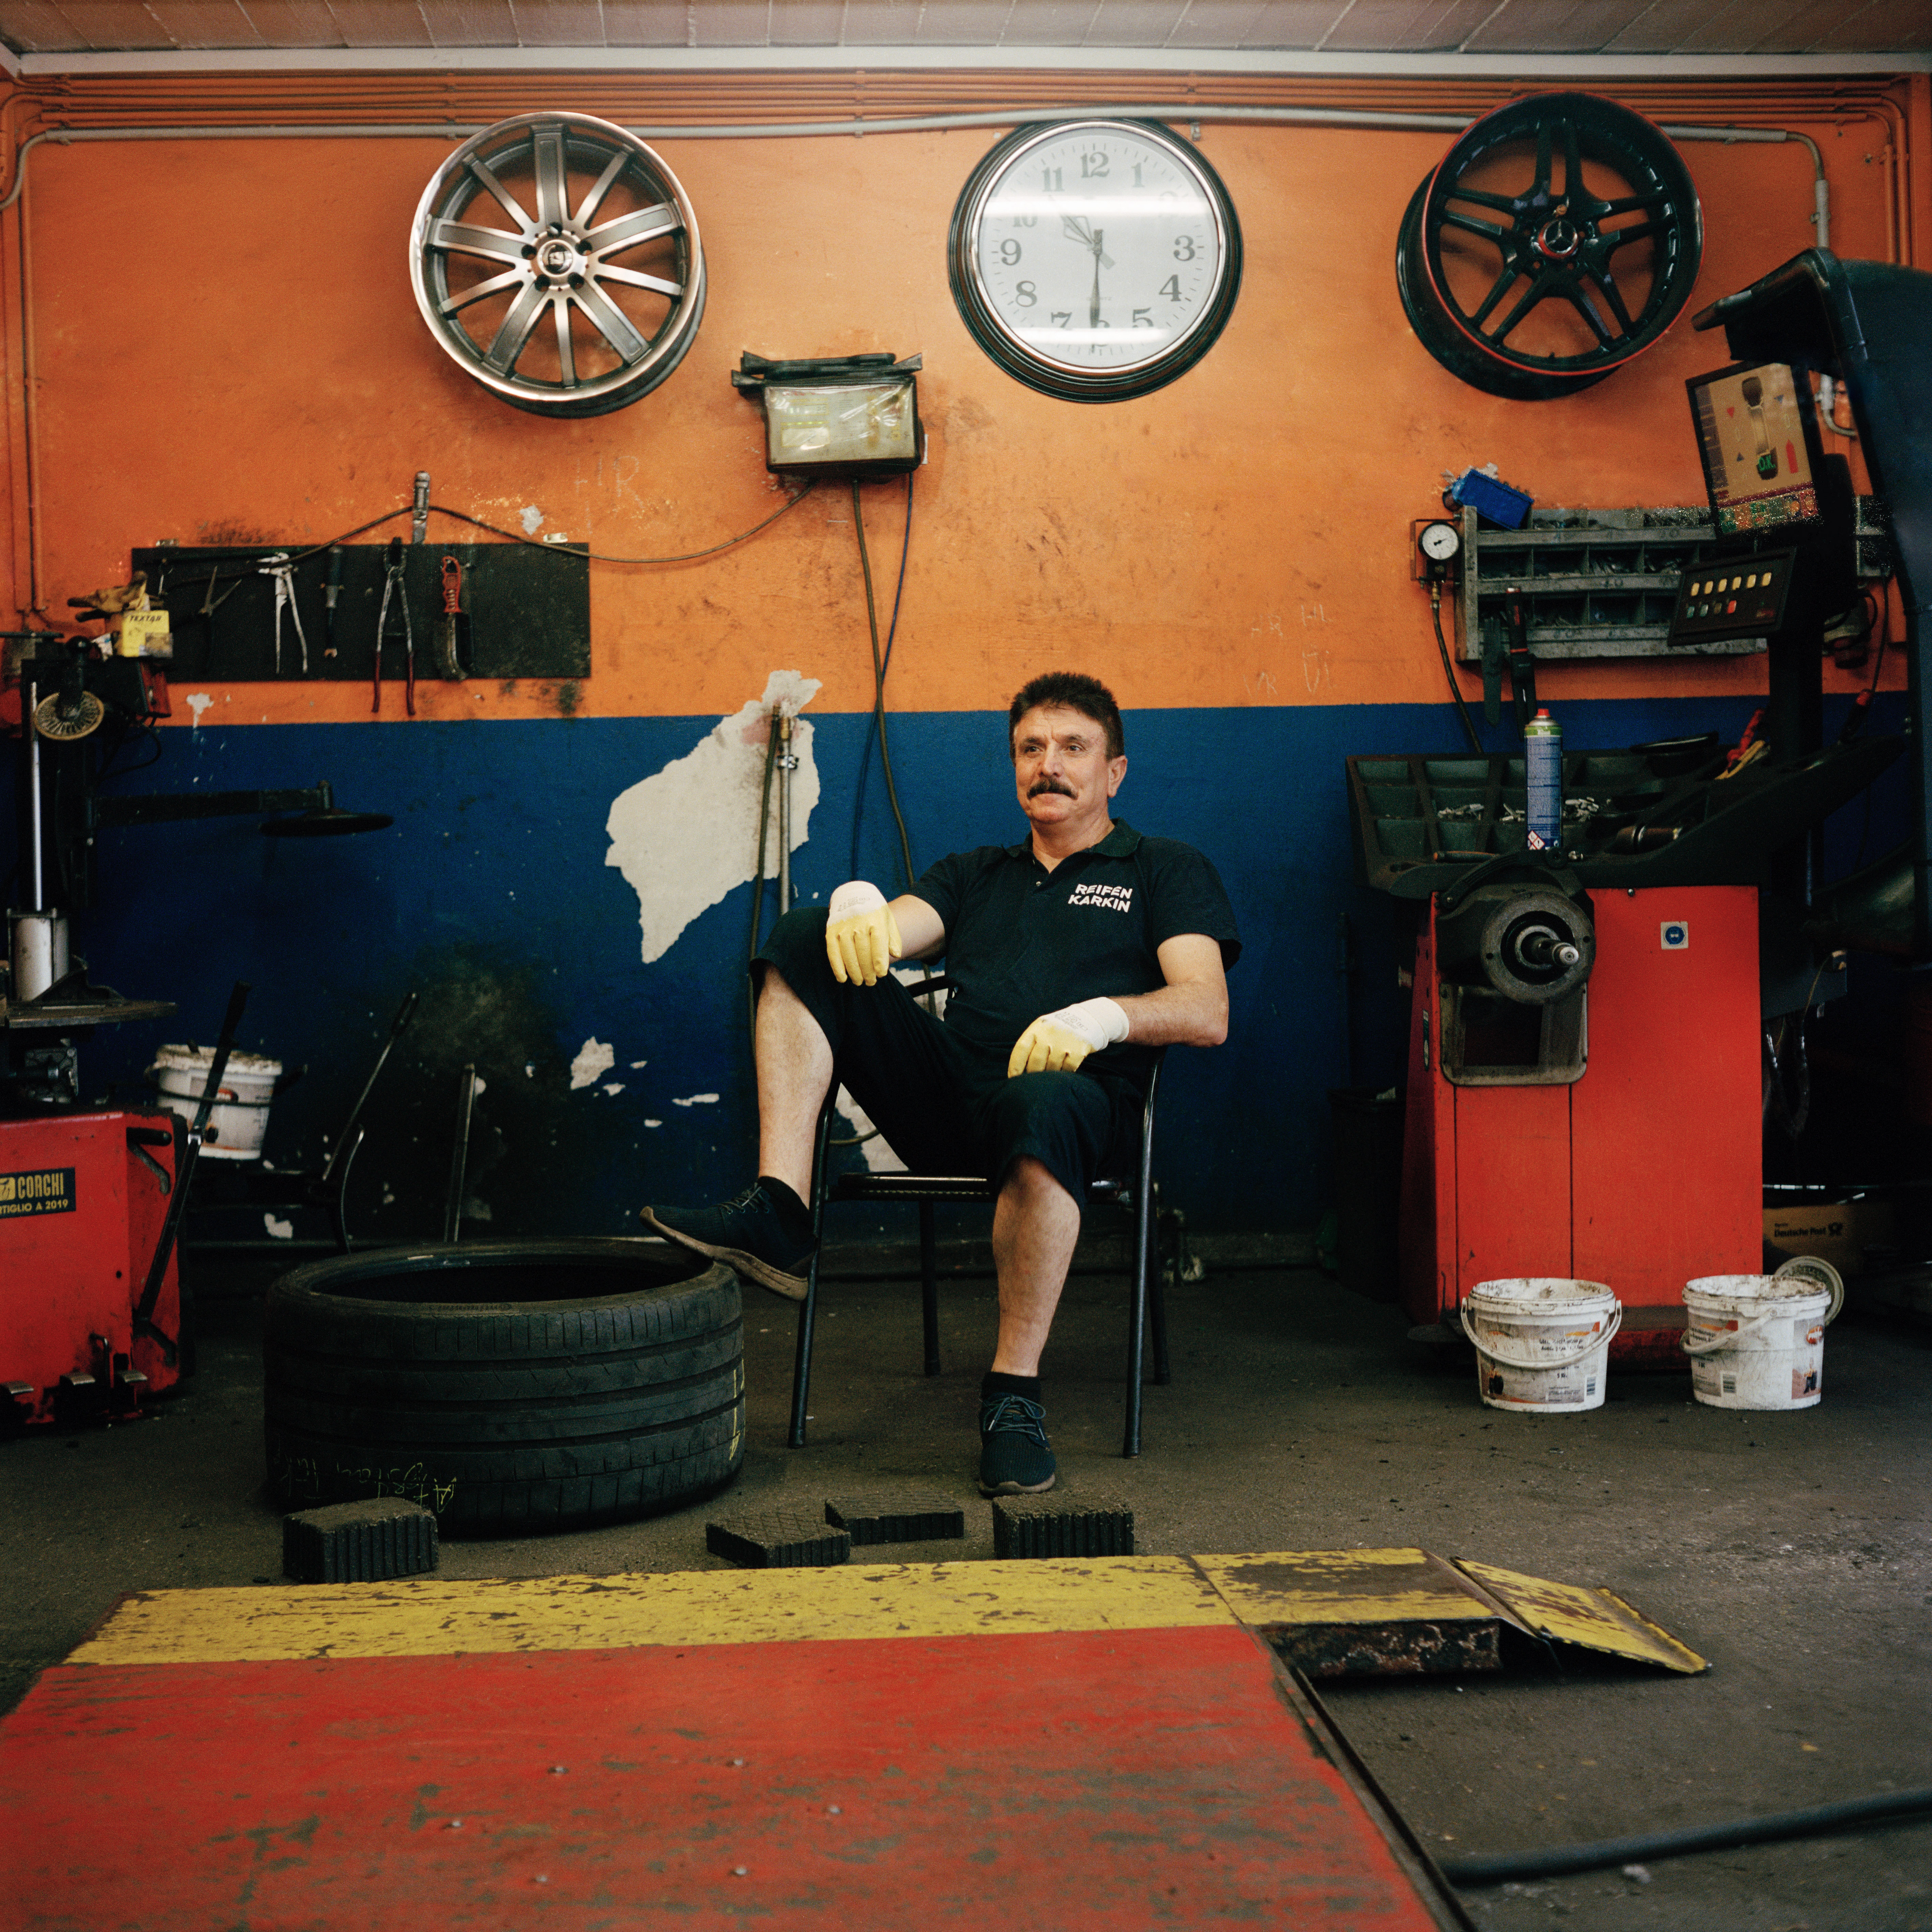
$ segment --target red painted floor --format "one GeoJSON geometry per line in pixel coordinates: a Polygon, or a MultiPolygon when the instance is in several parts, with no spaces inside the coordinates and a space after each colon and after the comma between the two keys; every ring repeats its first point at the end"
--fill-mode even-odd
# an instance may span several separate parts
{"type": "Polygon", "coordinates": [[[953,1923],[1091,1929],[1238,1924],[1383,1932],[1454,1923],[1411,1878],[1373,1814],[1325,1754],[1265,1647],[1238,1627],[1214,1627],[344,1660],[56,1667],[6,1724],[0,1783],[9,1848],[0,1923],[66,1932],[334,1928],[921,1927],[953,1923]]]}

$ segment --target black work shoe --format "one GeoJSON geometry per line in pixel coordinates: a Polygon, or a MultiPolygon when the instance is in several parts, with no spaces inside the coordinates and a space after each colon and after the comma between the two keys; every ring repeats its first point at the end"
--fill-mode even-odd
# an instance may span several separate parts
{"type": "Polygon", "coordinates": [[[1043,1428],[1043,1406],[1016,1394],[1006,1391],[983,1400],[979,1418],[982,1448],[978,1485],[985,1496],[1037,1493],[1052,1489],[1057,1479],[1056,1463],[1043,1428]]]}
{"type": "Polygon", "coordinates": [[[808,1292],[808,1280],[802,1270],[817,1248],[808,1227],[802,1235],[795,1225],[801,1204],[788,1191],[790,1215],[760,1180],[738,1197],[719,1206],[696,1209],[644,1208],[640,1217],[647,1225],[680,1245],[729,1265],[741,1275],[789,1299],[802,1301],[808,1292]]]}

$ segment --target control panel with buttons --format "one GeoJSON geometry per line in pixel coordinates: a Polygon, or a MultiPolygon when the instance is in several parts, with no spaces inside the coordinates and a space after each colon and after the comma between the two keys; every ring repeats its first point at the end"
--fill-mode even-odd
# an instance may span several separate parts
{"type": "Polygon", "coordinates": [[[1725,638],[1768,637],[1782,627],[1797,551],[1788,549],[1687,565],[1682,573],[1669,634],[1670,645],[1686,646],[1725,638]]]}

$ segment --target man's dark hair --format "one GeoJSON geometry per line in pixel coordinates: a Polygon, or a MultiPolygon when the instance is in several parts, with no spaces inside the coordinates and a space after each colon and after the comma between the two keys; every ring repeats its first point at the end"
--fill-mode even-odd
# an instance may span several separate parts
{"type": "Polygon", "coordinates": [[[1010,754],[1019,721],[1030,710],[1040,707],[1071,710],[1104,728],[1109,760],[1124,755],[1124,730],[1120,710],[1112,693],[1098,680],[1085,674],[1069,672],[1045,673],[1030,680],[1012,699],[1009,713],[1010,754]]]}

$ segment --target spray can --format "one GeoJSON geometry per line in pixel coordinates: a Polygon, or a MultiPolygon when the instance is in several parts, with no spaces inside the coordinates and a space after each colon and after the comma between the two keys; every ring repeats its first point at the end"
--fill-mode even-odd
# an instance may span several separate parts
{"type": "Polygon", "coordinates": [[[1561,847],[1562,830],[1562,735],[1560,725],[1551,718],[1547,708],[1540,708],[1524,728],[1527,787],[1527,847],[1532,851],[1556,850],[1561,847]]]}

